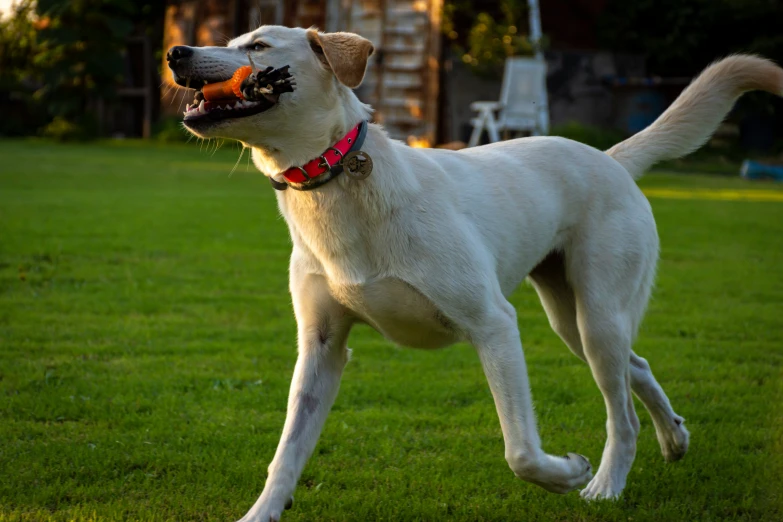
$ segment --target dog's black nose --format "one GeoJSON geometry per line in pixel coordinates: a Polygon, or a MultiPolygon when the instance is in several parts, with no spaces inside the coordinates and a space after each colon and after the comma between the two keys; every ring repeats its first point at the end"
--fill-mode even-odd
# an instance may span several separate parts
{"type": "Polygon", "coordinates": [[[189,57],[193,55],[193,49],[187,46],[173,46],[168,52],[166,56],[168,62],[170,63],[177,60],[189,57]]]}

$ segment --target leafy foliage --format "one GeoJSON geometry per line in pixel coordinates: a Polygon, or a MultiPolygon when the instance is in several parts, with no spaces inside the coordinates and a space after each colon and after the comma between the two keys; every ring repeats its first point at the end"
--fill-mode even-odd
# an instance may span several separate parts
{"type": "Polygon", "coordinates": [[[605,12],[599,20],[597,30],[601,44],[606,48],[649,55],[648,65],[652,71],[659,74],[690,76],[718,57],[735,52],[753,52],[778,60],[783,59],[783,34],[780,30],[780,23],[783,18],[783,3],[778,0],[638,0],[631,2],[620,0],[610,0],[605,12]]]}
{"type": "Polygon", "coordinates": [[[0,93],[21,91],[30,97],[30,105],[46,111],[45,118],[49,123],[40,131],[44,134],[60,138],[87,137],[98,132],[92,103],[99,98],[112,99],[127,72],[123,56],[129,36],[151,29],[162,17],[165,2],[117,0],[22,0],[9,19],[0,23],[0,68],[4,73],[0,82],[0,93]]]}
{"type": "MultiPolygon", "coordinates": [[[[122,0],[39,0],[37,4],[40,31],[38,36],[39,48],[35,58],[35,65],[40,74],[43,86],[36,95],[47,105],[51,116],[72,123],[77,133],[86,136],[96,132],[95,117],[89,103],[97,98],[112,98],[126,73],[123,56],[129,36],[149,27],[161,16],[165,4],[161,2],[122,0]]],[[[65,127],[61,122],[54,121],[59,128],[65,127]]]]}
{"type": "Polygon", "coordinates": [[[526,34],[522,34],[519,24],[527,20],[527,0],[497,0],[479,3],[469,0],[450,0],[445,3],[442,28],[447,37],[452,43],[453,50],[476,72],[483,75],[499,75],[506,57],[533,54],[534,49],[526,34]]]}
{"type": "Polygon", "coordinates": [[[33,22],[34,6],[33,0],[24,0],[14,5],[10,16],[4,19],[0,18],[0,63],[3,73],[0,77],[0,88],[5,88],[20,81],[29,67],[30,61],[35,49],[36,34],[33,22]]]}
{"type": "Polygon", "coordinates": [[[34,24],[34,0],[23,0],[14,5],[9,16],[0,20],[0,93],[0,111],[4,115],[0,120],[0,135],[20,135],[32,132],[43,118],[40,109],[35,106],[32,96],[36,88],[35,78],[31,73],[31,66],[36,48],[36,32],[34,24]]]}
{"type": "Polygon", "coordinates": [[[112,96],[115,87],[122,79],[122,62],[121,55],[127,38],[133,30],[132,18],[136,9],[131,0],[78,0],[66,2],[58,0],[39,0],[37,10],[42,21],[39,36],[39,49],[34,62],[40,72],[43,85],[36,95],[46,102],[52,115],[74,121],[84,125],[89,118],[87,103],[93,95],[112,96]]]}

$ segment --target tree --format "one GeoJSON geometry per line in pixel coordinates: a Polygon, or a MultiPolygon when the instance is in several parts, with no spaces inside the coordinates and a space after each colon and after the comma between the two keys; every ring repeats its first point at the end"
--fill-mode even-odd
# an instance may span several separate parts
{"type": "Polygon", "coordinates": [[[33,101],[33,94],[37,87],[36,78],[32,67],[32,63],[36,52],[36,32],[34,24],[34,0],[23,0],[14,5],[9,16],[0,20],[0,93],[0,112],[3,116],[0,120],[0,135],[22,135],[34,132],[43,119],[42,111],[36,107],[33,101]]]}
{"type": "Polygon", "coordinates": [[[90,102],[99,98],[112,98],[125,73],[124,53],[130,34],[150,29],[162,17],[165,3],[148,0],[38,0],[36,6],[37,45],[32,67],[42,86],[36,93],[36,99],[46,107],[55,127],[81,137],[93,135],[97,131],[95,118],[90,110],[90,102]]]}
{"type": "Polygon", "coordinates": [[[648,58],[648,67],[652,73],[671,76],[691,76],[717,58],[735,52],[754,52],[779,61],[783,56],[783,33],[779,28],[783,15],[783,3],[779,0],[637,0],[630,2],[623,0],[610,0],[598,23],[599,40],[603,47],[613,50],[646,54],[648,58]]]}
{"type": "Polygon", "coordinates": [[[443,30],[446,36],[451,42],[453,51],[478,74],[500,76],[506,57],[532,55],[534,51],[524,31],[527,25],[527,0],[488,0],[479,4],[472,0],[447,0],[444,5],[443,30]]]}

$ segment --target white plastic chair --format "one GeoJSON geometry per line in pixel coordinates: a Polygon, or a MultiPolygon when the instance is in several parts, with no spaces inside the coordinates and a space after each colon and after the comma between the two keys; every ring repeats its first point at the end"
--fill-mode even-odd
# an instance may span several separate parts
{"type": "Polygon", "coordinates": [[[487,130],[490,142],[500,141],[500,131],[522,131],[529,132],[533,135],[546,135],[549,130],[549,118],[546,85],[546,64],[542,58],[508,58],[505,63],[504,74],[500,102],[479,101],[471,104],[471,110],[479,112],[478,116],[471,120],[473,128],[468,147],[477,146],[483,132],[487,130]]]}

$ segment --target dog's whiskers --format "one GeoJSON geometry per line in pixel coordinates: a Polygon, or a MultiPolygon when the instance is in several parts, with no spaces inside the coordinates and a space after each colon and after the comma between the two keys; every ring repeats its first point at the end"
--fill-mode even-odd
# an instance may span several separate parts
{"type": "Polygon", "coordinates": [[[215,149],[212,154],[212,156],[225,144],[225,140],[216,140],[216,145],[215,149]]]}
{"type": "Polygon", "coordinates": [[[185,97],[189,94],[190,90],[190,87],[191,79],[189,76],[186,80],[186,84],[184,89],[181,89],[182,93],[182,95],[178,108],[178,112],[182,110],[182,105],[184,102],[185,97]]]}
{"type": "MultiPolygon", "coordinates": [[[[185,97],[189,90],[190,89],[183,89],[182,91],[182,95],[178,108],[178,112],[182,110],[182,105],[184,102],[185,97]]],[[[189,85],[189,81],[188,79],[188,83],[189,85]]]]}
{"type": "Polygon", "coordinates": [[[163,81],[159,87],[160,88],[161,88],[165,86],[163,94],[164,99],[169,94],[174,87],[174,85],[164,81],[164,83],[163,81]]]}
{"type": "Polygon", "coordinates": [[[243,145],[238,158],[228,176],[230,178],[231,178],[238,165],[241,160],[243,155],[246,148],[244,145],[243,145]]]}

